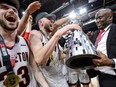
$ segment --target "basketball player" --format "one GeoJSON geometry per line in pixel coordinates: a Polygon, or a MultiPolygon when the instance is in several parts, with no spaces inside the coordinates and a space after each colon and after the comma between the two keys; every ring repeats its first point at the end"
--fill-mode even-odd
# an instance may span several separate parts
{"type": "Polygon", "coordinates": [[[17,35],[17,29],[16,31],[18,24],[19,20],[18,13],[17,9],[19,8],[19,4],[18,0],[0,0],[0,36],[0,51],[1,49],[0,56],[0,87],[38,87],[38,86],[35,79],[31,68],[29,64],[29,49],[27,44],[25,40],[21,37],[17,35]]]}
{"type": "Polygon", "coordinates": [[[37,18],[36,21],[37,19],[37,24],[40,30],[39,31],[35,30],[32,30],[30,34],[30,38],[29,39],[31,48],[33,52],[36,63],[38,64],[42,71],[42,72],[50,86],[51,87],[68,87],[68,85],[65,78],[64,77],[61,71],[60,65],[58,64],[61,64],[60,61],[62,58],[60,54],[61,51],[59,51],[60,49],[59,50],[60,46],[58,49],[58,41],[62,35],[63,35],[69,32],[70,30],[75,29],[81,29],[81,27],[75,24],[71,24],[64,27],[58,30],[54,33],[52,37],[50,35],[53,30],[53,26],[55,17],[53,14],[49,14],[45,12],[41,12],[43,13],[38,14],[37,18]]]}

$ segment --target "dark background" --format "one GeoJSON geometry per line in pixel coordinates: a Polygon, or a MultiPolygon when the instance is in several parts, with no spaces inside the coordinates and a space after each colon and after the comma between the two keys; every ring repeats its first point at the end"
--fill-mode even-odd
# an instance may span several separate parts
{"type": "MultiPolygon", "coordinates": [[[[86,32],[90,30],[94,31],[95,30],[97,29],[95,22],[89,23],[90,22],[94,19],[94,16],[97,10],[101,8],[107,7],[112,9],[114,17],[113,23],[116,23],[116,0],[41,0],[40,3],[41,1],[42,5],[41,9],[36,11],[36,12],[32,14],[33,18],[33,22],[36,22],[34,21],[37,14],[41,12],[45,12],[52,13],[56,14],[57,18],[57,19],[62,18],[62,17],[67,15],[67,14],[73,10],[75,10],[76,13],[78,13],[80,7],[83,8],[85,7],[87,9],[87,13],[83,15],[81,16],[83,17],[81,17],[84,24],[83,29],[86,32]]],[[[22,16],[22,11],[24,11],[31,2],[36,1],[34,0],[19,0],[20,2],[20,7],[19,14],[21,18],[22,16]]]]}

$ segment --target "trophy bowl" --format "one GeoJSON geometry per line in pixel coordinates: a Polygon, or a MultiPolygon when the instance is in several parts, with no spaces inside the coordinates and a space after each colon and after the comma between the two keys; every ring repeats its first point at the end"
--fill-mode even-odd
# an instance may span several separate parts
{"type": "Polygon", "coordinates": [[[76,69],[80,69],[78,68],[85,69],[90,69],[96,66],[94,64],[92,60],[93,59],[101,58],[98,56],[98,55],[95,47],[89,39],[87,35],[82,31],[78,30],[74,30],[73,32],[72,30],[72,34],[67,36],[66,39],[67,37],[66,41],[65,46],[68,50],[67,55],[68,58],[66,60],[66,64],[69,68],[76,69]]]}

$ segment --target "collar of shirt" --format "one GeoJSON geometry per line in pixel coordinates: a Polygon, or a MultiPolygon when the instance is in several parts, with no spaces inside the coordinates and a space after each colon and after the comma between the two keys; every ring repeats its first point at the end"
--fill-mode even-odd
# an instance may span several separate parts
{"type": "Polygon", "coordinates": [[[109,24],[104,30],[106,31],[110,28],[111,24],[109,24]]]}

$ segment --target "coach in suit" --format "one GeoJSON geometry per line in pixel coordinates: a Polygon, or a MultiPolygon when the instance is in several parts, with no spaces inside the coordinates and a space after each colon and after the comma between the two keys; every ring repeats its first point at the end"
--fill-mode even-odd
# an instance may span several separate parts
{"type": "Polygon", "coordinates": [[[99,49],[98,53],[101,58],[99,59],[93,59],[94,64],[98,67],[95,68],[95,70],[100,71],[99,76],[98,74],[98,78],[100,86],[101,87],[116,87],[116,24],[112,24],[113,16],[111,9],[105,8],[104,9],[100,9],[95,15],[96,20],[96,24],[98,28],[98,30],[94,32],[93,37],[92,35],[91,40],[95,45],[97,49],[98,51],[99,49]]]}

